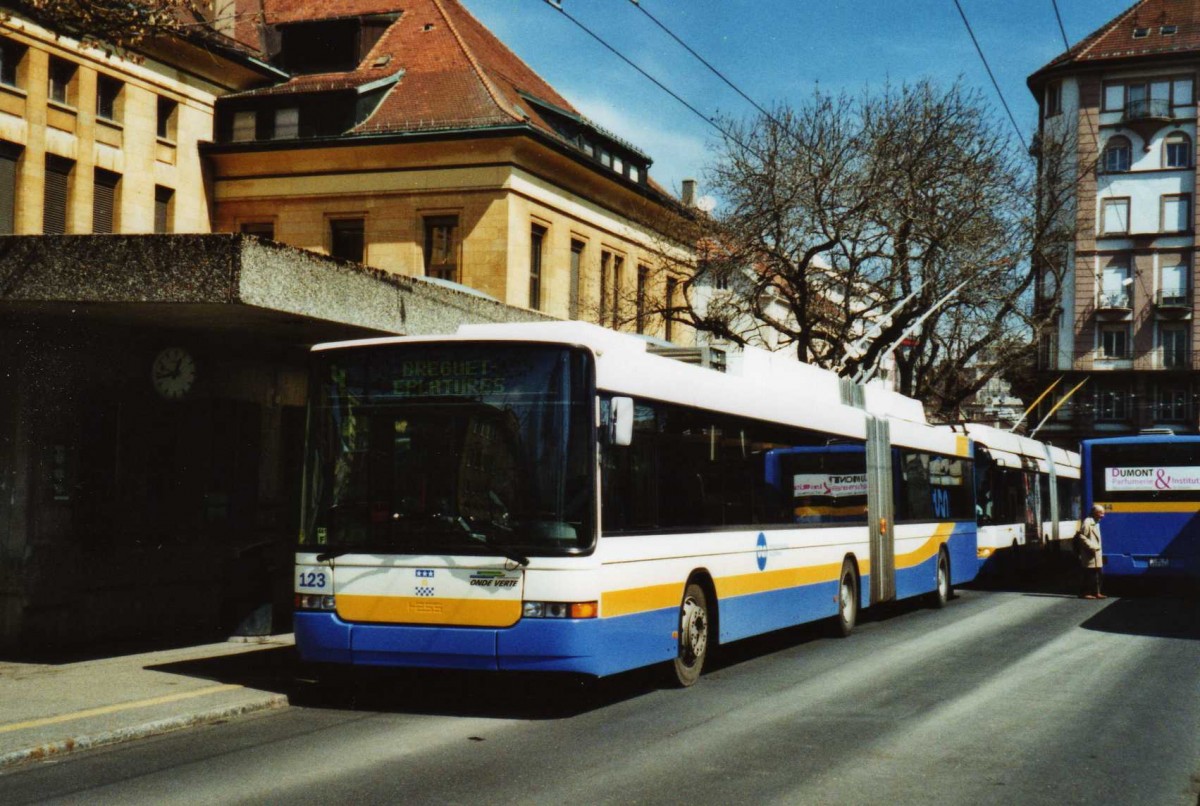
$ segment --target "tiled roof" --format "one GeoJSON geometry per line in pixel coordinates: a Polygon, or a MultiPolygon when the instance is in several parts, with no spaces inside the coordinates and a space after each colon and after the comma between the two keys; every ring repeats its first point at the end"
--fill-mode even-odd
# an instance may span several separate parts
{"type": "Polygon", "coordinates": [[[321,84],[327,89],[350,88],[402,71],[402,78],[370,116],[352,131],[365,134],[473,128],[526,123],[556,137],[545,108],[522,97],[523,92],[575,117],[607,137],[611,137],[585,119],[561,95],[512,52],[456,0],[262,0],[266,19],[272,25],[344,18],[359,15],[400,13],[399,19],[388,28],[356,70],[340,74],[297,77],[281,85],[256,93],[273,95],[314,91],[321,84]],[[385,68],[372,68],[373,63],[390,56],[385,68]]]}
{"type": "Polygon", "coordinates": [[[1031,82],[1045,72],[1071,64],[1082,64],[1122,59],[1132,59],[1158,55],[1200,53],[1200,0],[1140,0],[1047,64],[1031,76],[1031,82]],[[1163,28],[1175,27],[1175,33],[1163,34],[1163,28]],[[1142,36],[1134,38],[1134,31],[1145,32],[1142,36]]]}

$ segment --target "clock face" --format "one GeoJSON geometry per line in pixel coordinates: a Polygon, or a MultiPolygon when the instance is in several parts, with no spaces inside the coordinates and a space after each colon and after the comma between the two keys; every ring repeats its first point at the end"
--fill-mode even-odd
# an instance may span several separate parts
{"type": "Polygon", "coordinates": [[[155,390],[163,397],[169,399],[179,399],[185,396],[193,386],[196,376],[196,366],[194,358],[185,350],[179,347],[168,347],[157,354],[152,365],[152,380],[155,390]]]}

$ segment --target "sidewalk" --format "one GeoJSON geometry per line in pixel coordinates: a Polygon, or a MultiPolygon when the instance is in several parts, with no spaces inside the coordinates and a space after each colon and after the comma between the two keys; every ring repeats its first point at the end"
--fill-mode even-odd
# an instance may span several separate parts
{"type": "Polygon", "coordinates": [[[238,641],[61,664],[16,663],[0,660],[0,772],[23,762],[147,736],[261,710],[285,707],[294,667],[294,641],[290,634],[238,641]]]}

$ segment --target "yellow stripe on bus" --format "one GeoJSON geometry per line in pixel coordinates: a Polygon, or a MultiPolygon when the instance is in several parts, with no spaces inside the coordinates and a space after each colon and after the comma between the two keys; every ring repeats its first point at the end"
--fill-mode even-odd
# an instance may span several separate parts
{"type": "MultiPolygon", "coordinates": [[[[830,564],[787,568],[771,571],[761,571],[716,578],[714,582],[718,599],[773,591],[836,580],[841,570],[841,562],[830,564]]],[[[601,597],[601,613],[603,617],[613,617],[664,609],[678,606],[682,598],[683,582],[664,584],[606,592],[601,597]]],[[[913,551],[896,556],[896,569],[905,569],[917,566],[936,556],[941,546],[947,542],[954,528],[954,523],[943,523],[938,525],[933,534],[927,541],[913,551]]],[[[859,558],[859,575],[870,574],[870,562],[864,558],[859,558]]]]}
{"type": "Polygon", "coordinates": [[[1097,502],[1105,507],[1106,511],[1110,513],[1191,513],[1200,512],[1200,501],[1182,501],[1178,502],[1163,502],[1111,503],[1097,502]]]}
{"type": "Polygon", "coordinates": [[[601,613],[602,617],[619,616],[662,609],[678,606],[682,600],[683,586],[682,581],[665,584],[622,590],[603,592],[601,600],[601,613]]]}
{"type": "Polygon", "coordinates": [[[495,601],[426,597],[403,597],[338,594],[336,600],[338,616],[347,621],[398,624],[430,624],[463,626],[506,627],[515,624],[521,616],[522,604],[520,600],[495,601]]]}

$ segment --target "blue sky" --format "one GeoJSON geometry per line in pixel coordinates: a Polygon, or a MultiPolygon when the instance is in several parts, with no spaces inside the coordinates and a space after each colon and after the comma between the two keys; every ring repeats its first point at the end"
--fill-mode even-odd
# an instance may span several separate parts
{"type": "MultiPolygon", "coordinates": [[[[929,76],[948,83],[961,76],[968,85],[980,87],[1001,116],[1003,112],[952,0],[641,0],[642,6],[763,106],[780,100],[801,104],[816,85],[831,91],[852,91],[929,76]]],[[[587,116],[638,146],[655,160],[650,175],[675,191],[684,177],[701,178],[715,130],[602,47],[542,0],[462,0],[467,7],[514,51],[587,116]]],[[[743,117],[755,109],[677,45],[628,0],[560,0],[568,12],[702,112],[743,117]]],[[[1027,76],[1064,50],[1051,0],[959,0],[1026,138],[1036,125],[1036,105],[1024,82],[1027,76]]],[[[1057,0],[1072,45],[1132,4],[1133,0],[1057,0]]]]}

